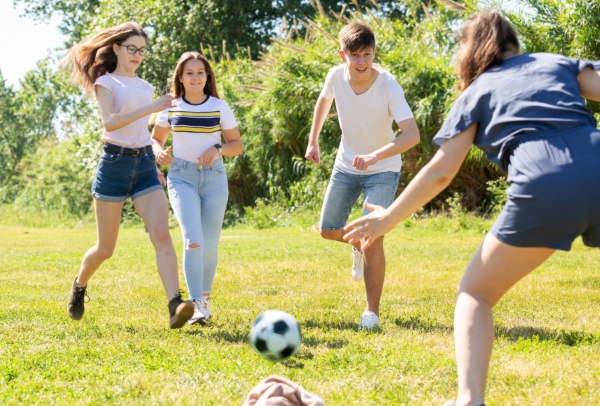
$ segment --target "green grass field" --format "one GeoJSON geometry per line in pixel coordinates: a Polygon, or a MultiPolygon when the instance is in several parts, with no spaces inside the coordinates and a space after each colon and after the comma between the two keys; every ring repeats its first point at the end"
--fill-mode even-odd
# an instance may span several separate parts
{"type": "MultiPolygon", "coordinates": [[[[65,310],[68,292],[84,251],[95,242],[95,228],[65,229],[35,229],[17,226],[0,226],[0,404],[240,405],[251,388],[268,375],[283,375],[322,397],[328,405],[440,405],[457,393],[452,330],[454,296],[462,271],[484,235],[479,231],[461,231],[430,219],[429,224],[409,222],[386,237],[388,268],[382,306],[382,329],[378,332],[357,331],[357,324],[364,305],[364,286],[350,278],[350,251],[348,246],[322,240],[315,230],[295,227],[261,230],[238,228],[224,230],[221,242],[220,263],[212,297],[214,318],[209,326],[169,330],[166,300],[155,268],[154,255],[147,235],[139,226],[122,229],[115,255],[100,268],[89,284],[90,298],[83,321],[70,321],[65,310]],[[265,309],[281,309],[296,315],[303,332],[303,344],[297,355],[281,363],[267,362],[254,353],[248,342],[250,324],[265,309]]],[[[488,391],[488,405],[600,405],[600,254],[578,242],[570,253],[559,253],[510,292],[496,308],[497,339],[493,355],[488,391]]],[[[178,228],[171,231],[180,255],[181,239],[178,228]]]]}

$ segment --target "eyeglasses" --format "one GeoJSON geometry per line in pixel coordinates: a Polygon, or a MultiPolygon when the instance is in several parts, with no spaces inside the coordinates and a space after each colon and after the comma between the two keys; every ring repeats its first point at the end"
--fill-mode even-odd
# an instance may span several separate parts
{"type": "Polygon", "coordinates": [[[126,47],[128,53],[134,55],[138,52],[140,56],[144,56],[147,52],[147,50],[145,47],[139,48],[133,45],[125,45],[121,44],[120,46],[122,46],[126,47]]]}

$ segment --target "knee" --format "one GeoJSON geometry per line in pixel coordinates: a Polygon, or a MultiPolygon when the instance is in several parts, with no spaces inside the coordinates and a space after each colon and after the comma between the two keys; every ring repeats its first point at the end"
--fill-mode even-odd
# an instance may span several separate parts
{"type": "Polygon", "coordinates": [[[465,301],[470,302],[474,304],[481,305],[485,305],[490,307],[494,307],[502,297],[487,290],[461,283],[458,287],[457,296],[457,301],[465,301]]]}
{"type": "Polygon", "coordinates": [[[320,232],[321,237],[325,239],[332,240],[337,240],[337,237],[340,232],[340,230],[325,230],[321,229],[320,232]]]}
{"type": "Polygon", "coordinates": [[[105,261],[112,257],[114,251],[114,247],[97,247],[96,250],[96,257],[102,261],[105,261]]]}
{"type": "Polygon", "coordinates": [[[173,245],[172,244],[171,236],[167,225],[156,227],[149,231],[152,240],[155,246],[173,245]]]}
{"type": "Polygon", "coordinates": [[[188,240],[187,242],[186,240],[185,250],[188,251],[199,251],[203,248],[202,247],[200,243],[193,240],[188,240]]]}

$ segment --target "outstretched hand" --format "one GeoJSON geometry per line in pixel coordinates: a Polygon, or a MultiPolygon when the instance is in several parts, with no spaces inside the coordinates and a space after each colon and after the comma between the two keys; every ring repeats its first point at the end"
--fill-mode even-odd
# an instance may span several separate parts
{"type": "Polygon", "coordinates": [[[353,244],[360,241],[361,245],[361,249],[366,249],[375,241],[393,228],[395,226],[388,220],[388,211],[381,206],[376,205],[365,202],[364,207],[368,209],[371,213],[348,224],[343,228],[346,233],[342,238],[348,243],[353,244]]]}

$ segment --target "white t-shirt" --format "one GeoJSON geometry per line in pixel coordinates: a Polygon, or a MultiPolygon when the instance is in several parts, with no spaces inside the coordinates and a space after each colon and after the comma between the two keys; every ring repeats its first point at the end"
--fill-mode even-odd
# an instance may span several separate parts
{"type": "MultiPolygon", "coordinates": [[[[115,75],[107,73],[97,79],[94,86],[101,86],[111,91],[112,95],[114,113],[127,113],[135,110],[142,106],[152,103],[154,90],[153,86],[147,82],[137,77],[130,77],[115,75]]],[[[103,131],[102,141],[128,148],[137,148],[152,144],[151,138],[148,127],[150,115],[147,115],[123,127],[113,131],[103,131]]]]}
{"type": "Polygon", "coordinates": [[[173,132],[173,156],[191,162],[197,163],[198,158],[208,149],[221,142],[221,129],[228,130],[238,126],[230,107],[222,100],[209,95],[201,104],[191,104],[182,97],[175,99],[171,108],[162,111],[157,115],[156,124],[162,127],[171,128],[173,132]]]}
{"type": "Polygon", "coordinates": [[[370,174],[390,171],[399,173],[402,161],[400,154],[380,160],[377,164],[370,166],[365,170],[357,170],[352,165],[355,156],[369,154],[395,140],[395,135],[392,129],[392,121],[400,122],[414,117],[405,99],[403,89],[392,75],[376,64],[372,67],[380,73],[372,85],[364,94],[356,95],[350,85],[347,64],[331,68],[327,75],[325,83],[320,95],[325,99],[335,98],[339,122],[342,132],[340,146],[336,157],[335,166],[342,171],[357,174],[370,174]]]}

